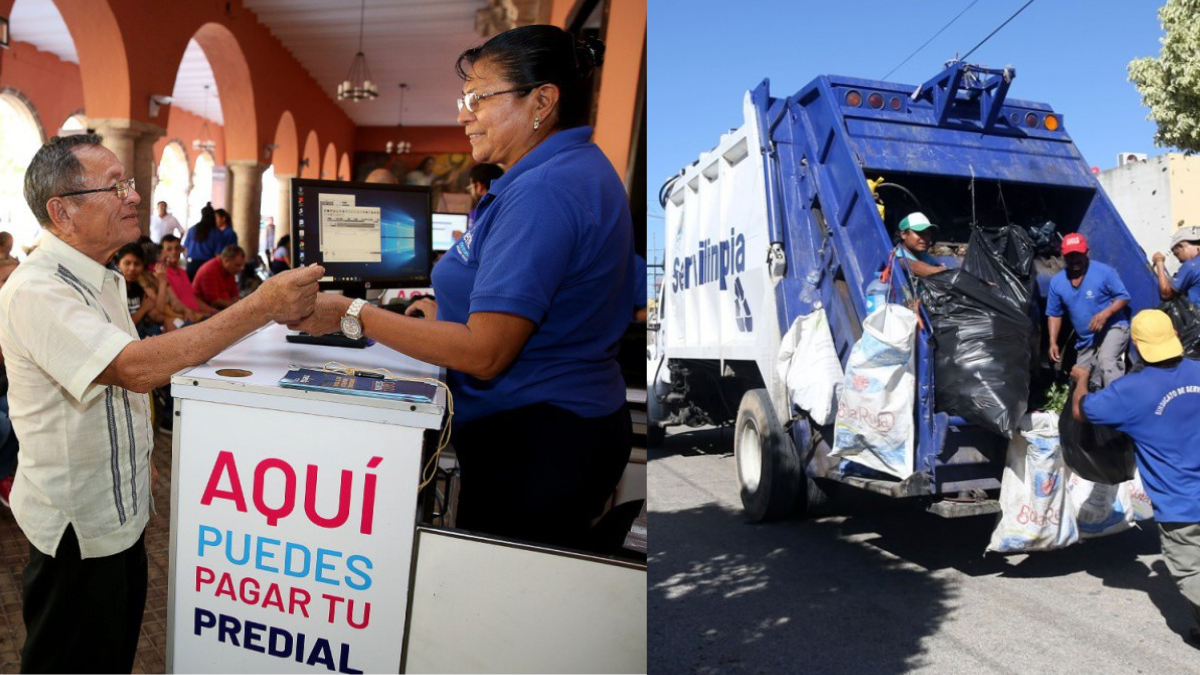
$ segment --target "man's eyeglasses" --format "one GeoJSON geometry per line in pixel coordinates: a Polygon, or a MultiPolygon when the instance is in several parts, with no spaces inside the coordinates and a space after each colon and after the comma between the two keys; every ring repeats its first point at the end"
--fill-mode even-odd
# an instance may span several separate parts
{"type": "Polygon", "coordinates": [[[470,92],[455,100],[460,114],[464,108],[468,111],[474,113],[477,109],[478,103],[483,100],[490,97],[503,94],[521,92],[528,92],[535,88],[547,84],[544,82],[537,83],[502,91],[480,94],[476,92],[470,92]]]}
{"type": "Polygon", "coordinates": [[[123,200],[127,197],[129,193],[135,191],[135,178],[130,178],[109,187],[74,191],[60,195],[60,197],[67,197],[102,192],[115,192],[118,199],[123,200]]]}

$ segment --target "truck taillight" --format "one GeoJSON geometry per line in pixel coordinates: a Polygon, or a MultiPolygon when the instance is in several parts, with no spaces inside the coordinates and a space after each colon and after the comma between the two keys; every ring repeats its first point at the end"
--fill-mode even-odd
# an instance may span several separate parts
{"type": "Polygon", "coordinates": [[[878,93],[871,93],[868,97],[868,105],[873,109],[882,109],[884,101],[883,96],[878,93]]]}
{"type": "Polygon", "coordinates": [[[897,111],[901,110],[902,105],[899,97],[892,97],[890,100],[890,106],[892,110],[897,111]]]}
{"type": "Polygon", "coordinates": [[[1028,127],[1033,128],[1037,128],[1039,122],[1038,117],[1035,113],[1030,112],[1026,114],[1025,118],[1025,122],[1028,127]]]}
{"type": "Polygon", "coordinates": [[[1054,115],[1047,115],[1044,119],[1043,123],[1045,128],[1050,131],[1054,131],[1058,130],[1059,126],[1059,122],[1058,118],[1054,115]]]}
{"type": "Polygon", "coordinates": [[[845,100],[846,104],[851,107],[859,107],[862,102],[862,96],[860,92],[856,90],[850,90],[846,93],[845,100]]]}

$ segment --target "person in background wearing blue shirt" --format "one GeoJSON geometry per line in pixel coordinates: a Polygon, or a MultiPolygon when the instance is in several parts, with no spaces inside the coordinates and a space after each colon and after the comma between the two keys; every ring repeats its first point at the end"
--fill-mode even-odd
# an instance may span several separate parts
{"type": "Polygon", "coordinates": [[[1076,334],[1077,364],[1091,369],[1093,388],[1106,387],[1125,374],[1124,354],[1129,340],[1129,294],[1114,269],[1102,263],[1089,261],[1087,240],[1082,234],[1072,233],[1063,238],[1062,247],[1066,268],[1055,275],[1050,282],[1046,310],[1051,360],[1057,363],[1062,361],[1058,341],[1064,310],[1069,314],[1076,334]]]}
{"type": "Polygon", "coordinates": [[[935,258],[928,252],[933,242],[933,234],[937,227],[922,212],[913,212],[904,218],[899,225],[900,242],[896,247],[894,255],[908,259],[907,267],[913,274],[919,277],[929,276],[947,270],[945,266],[939,264],[935,258]]]}
{"type": "Polygon", "coordinates": [[[464,529],[564,546],[586,545],[591,521],[600,516],[621,477],[631,451],[631,424],[624,381],[616,358],[618,344],[631,319],[634,289],[632,222],[629,202],[620,177],[591,138],[593,130],[587,126],[590,73],[602,60],[604,45],[594,40],[580,41],[555,26],[531,25],[508,30],[461,54],[457,67],[464,84],[458,119],[470,141],[474,161],[499,164],[506,172],[479,202],[476,222],[433,268],[432,279],[437,301],[416,300],[407,311],[422,311],[425,319],[397,314],[339,296],[321,294],[314,314],[292,326],[316,335],[329,332],[348,322],[378,342],[419,360],[445,367],[455,406],[451,439],[462,471],[457,525],[464,529]]]}
{"type": "Polygon", "coordinates": [[[1143,310],[1132,321],[1132,341],[1147,367],[1094,394],[1087,394],[1088,368],[1077,365],[1070,374],[1077,381],[1071,409],[1076,420],[1109,426],[1128,434],[1135,442],[1137,466],[1147,494],[1151,500],[1165,561],[1181,592],[1189,604],[1196,624],[1188,631],[1191,642],[1200,645],[1200,454],[1197,450],[1195,421],[1200,418],[1200,362],[1183,358],[1183,348],[1169,317],[1161,310],[1143,310]]]}
{"type": "Polygon", "coordinates": [[[1171,252],[1182,264],[1172,279],[1168,279],[1165,268],[1165,256],[1160,252],[1156,252],[1153,257],[1153,262],[1158,281],[1160,296],[1165,302],[1178,294],[1183,295],[1195,305],[1200,306],[1200,227],[1191,226],[1178,228],[1171,237],[1171,252]]]}

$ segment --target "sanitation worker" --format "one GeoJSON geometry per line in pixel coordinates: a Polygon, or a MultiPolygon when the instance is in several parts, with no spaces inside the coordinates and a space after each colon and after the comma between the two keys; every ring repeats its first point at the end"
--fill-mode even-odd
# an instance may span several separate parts
{"type": "Polygon", "coordinates": [[[1090,260],[1087,240],[1082,234],[1072,233],[1063,238],[1062,250],[1066,268],[1055,275],[1050,281],[1046,309],[1051,360],[1057,363],[1062,360],[1058,340],[1064,312],[1068,313],[1076,334],[1077,364],[1090,369],[1093,388],[1107,386],[1125,374],[1124,354],[1129,342],[1129,294],[1114,269],[1102,263],[1090,260]]]}
{"type": "Polygon", "coordinates": [[[1132,340],[1146,366],[1143,370],[1128,375],[1097,393],[1087,394],[1088,367],[1077,365],[1070,373],[1076,384],[1071,410],[1076,420],[1111,426],[1129,435],[1134,440],[1136,462],[1147,494],[1151,499],[1164,559],[1181,592],[1189,604],[1195,623],[1187,634],[1191,642],[1200,646],[1200,453],[1196,452],[1195,420],[1200,419],[1200,362],[1183,358],[1183,348],[1169,317],[1161,310],[1143,310],[1132,321],[1132,340]]]}
{"type": "Polygon", "coordinates": [[[1179,227],[1172,235],[1170,251],[1182,265],[1173,278],[1168,278],[1165,268],[1165,256],[1160,252],[1156,252],[1152,258],[1157,278],[1160,297],[1166,301],[1177,295],[1182,295],[1195,305],[1200,306],[1200,227],[1179,227]]]}

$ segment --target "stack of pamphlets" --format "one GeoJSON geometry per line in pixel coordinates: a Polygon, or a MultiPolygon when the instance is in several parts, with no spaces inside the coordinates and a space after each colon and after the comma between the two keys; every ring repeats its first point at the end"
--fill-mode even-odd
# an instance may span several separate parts
{"type": "Polygon", "coordinates": [[[354,376],[341,373],[309,369],[292,369],[278,383],[284,387],[313,391],[331,392],[418,403],[433,403],[437,387],[431,383],[416,381],[388,379],[378,377],[354,376]]]}

